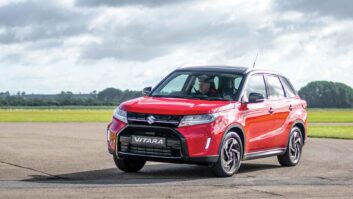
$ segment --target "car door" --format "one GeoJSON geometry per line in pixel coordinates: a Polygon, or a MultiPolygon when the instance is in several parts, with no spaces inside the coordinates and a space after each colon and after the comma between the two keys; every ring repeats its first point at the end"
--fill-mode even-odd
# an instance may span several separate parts
{"type": "Polygon", "coordinates": [[[271,145],[271,148],[282,148],[286,146],[282,145],[287,142],[288,138],[288,130],[287,119],[289,115],[291,108],[290,99],[286,98],[286,94],[284,90],[283,86],[278,75],[266,74],[265,78],[268,91],[268,102],[270,107],[270,111],[272,119],[269,123],[269,133],[265,136],[269,138],[269,145],[271,145]]]}
{"type": "Polygon", "coordinates": [[[254,74],[250,76],[247,82],[244,93],[243,98],[244,101],[247,101],[246,106],[244,113],[244,129],[246,133],[247,145],[245,151],[246,153],[250,153],[254,152],[268,149],[270,147],[268,141],[265,136],[269,131],[272,118],[271,114],[269,112],[270,108],[269,104],[267,100],[267,92],[264,78],[263,74],[254,74]],[[252,93],[258,93],[263,95],[265,99],[261,102],[255,102],[253,103],[249,102],[249,95],[252,93]]]}

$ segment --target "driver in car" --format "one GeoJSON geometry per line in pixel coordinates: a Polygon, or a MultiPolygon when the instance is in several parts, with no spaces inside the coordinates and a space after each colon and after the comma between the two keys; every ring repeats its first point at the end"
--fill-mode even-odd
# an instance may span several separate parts
{"type": "Polygon", "coordinates": [[[219,97],[219,95],[215,87],[214,81],[213,78],[206,75],[202,75],[198,77],[199,83],[199,88],[197,92],[197,94],[206,95],[209,97],[219,97]]]}

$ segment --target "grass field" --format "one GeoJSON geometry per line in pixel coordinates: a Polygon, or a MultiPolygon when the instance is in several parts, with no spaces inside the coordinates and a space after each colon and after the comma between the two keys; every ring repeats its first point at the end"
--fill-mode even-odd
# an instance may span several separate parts
{"type": "MultiPolygon", "coordinates": [[[[35,109],[27,107],[22,107],[14,109],[10,107],[2,108],[0,110],[0,122],[101,122],[110,121],[112,114],[112,110],[116,107],[106,106],[99,106],[87,107],[81,106],[77,107],[71,106],[64,107],[43,107],[36,107],[35,109]]],[[[310,123],[340,123],[344,122],[353,123],[353,109],[310,109],[308,113],[308,118],[310,123]]]]}
{"type": "Polygon", "coordinates": [[[16,109],[35,110],[40,109],[38,110],[43,110],[47,109],[50,110],[52,109],[57,110],[61,109],[66,110],[81,110],[79,109],[87,110],[85,109],[92,110],[112,110],[117,106],[2,106],[0,109],[0,110],[5,109],[5,110],[16,109]]]}
{"type": "Polygon", "coordinates": [[[0,122],[110,122],[112,115],[112,109],[108,110],[101,109],[97,110],[98,109],[0,109],[0,122]]]}
{"type": "MultiPolygon", "coordinates": [[[[0,122],[108,122],[111,120],[113,107],[49,107],[41,107],[34,109],[29,109],[29,107],[23,107],[20,109],[12,109],[8,107],[4,109],[0,109],[0,122]]],[[[353,109],[309,109],[309,123],[342,123],[342,122],[353,123],[353,109]]],[[[326,126],[323,124],[323,126],[309,126],[309,137],[352,139],[353,139],[353,126],[326,126]]]]}
{"type": "Polygon", "coordinates": [[[350,123],[353,122],[353,109],[309,109],[308,116],[308,118],[309,122],[313,123],[328,123],[326,122],[335,123],[342,123],[346,122],[350,123]]]}
{"type": "Polygon", "coordinates": [[[330,138],[349,139],[353,139],[353,126],[309,126],[309,137],[326,138],[330,138]]]}

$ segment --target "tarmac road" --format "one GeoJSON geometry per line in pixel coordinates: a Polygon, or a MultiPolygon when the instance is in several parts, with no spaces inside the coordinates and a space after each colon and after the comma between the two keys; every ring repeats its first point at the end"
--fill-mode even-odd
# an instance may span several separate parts
{"type": "Polygon", "coordinates": [[[123,173],[116,169],[111,156],[107,152],[105,140],[105,132],[106,124],[100,123],[0,123],[0,198],[81,198],[138,198],[193,197],[212,198],[216,197],[225,198],[243,197],[258,198],[288,197],[353,198],[353,140],[315,139],[308,139],[300,164],[295,167],[280,167],[275,157],[244,162],[237,175],[230,178],[215,178],[208,168],[194,165],[174,164],[148,163],[141,172],[133,174],[123,173]]]}

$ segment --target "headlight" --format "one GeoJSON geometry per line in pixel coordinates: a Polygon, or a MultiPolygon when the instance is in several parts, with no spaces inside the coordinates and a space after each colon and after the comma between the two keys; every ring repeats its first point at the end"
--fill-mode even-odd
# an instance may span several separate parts
{"type": "Polygon", "coordinates": [[[216,114],[204,114],[202,115],[188,115],[183,117],[179,125],[179,127],[186,126],[196,125],[201,124],[210,123],[212,122],[216,119],[218,115],[216,114]]]}
{"type": "Polygon", "coordinates": [[[127,123],[127,112],[120,109],[120,107],[118,107],[114,110],[113,115],[114,117],[121,121],[125,123],[127,123]]]}

